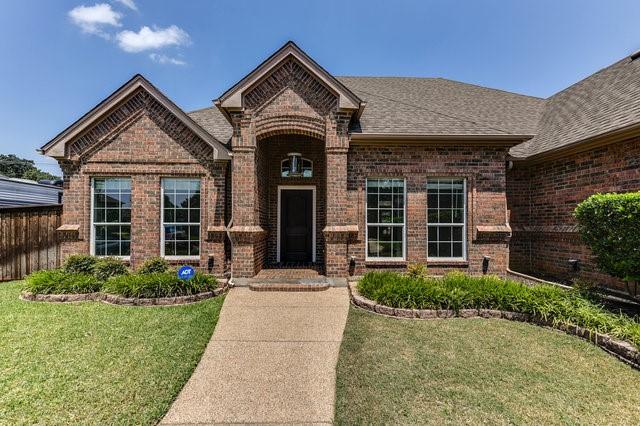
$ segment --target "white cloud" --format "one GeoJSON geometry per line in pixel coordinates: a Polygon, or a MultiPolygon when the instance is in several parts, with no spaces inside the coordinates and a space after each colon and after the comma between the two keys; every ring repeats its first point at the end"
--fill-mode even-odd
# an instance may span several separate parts
{"type": "Polygon", "coordinates": [[[185,45],[190,43],[190,37],[185,31],[174,25],[163,29],[154,27],[154,29],[144,26],[137,33],[133,31],[127,30],[121,32],[117,34],[118,46],[125,51],[134,53],[148,50],[159,49],[170,46],[178,46],[185,45]]]}
{"type": "Polygon", "coordinates": [[[135,10],[137,10],[137,7],[134,1],[135,0],[114,0],[117,2],[125,6],[130,9],[135,10]]]}
{"type": "Polygon", "coordinates": [[[167,56],[166,54],[151,53],[149,56],[152,61],[162,64],[184,65],[188,64],[186,62],[180,59],[167,56]]]}
{"type": "Polygon", "coordinates": [[[78,6],[67,13],[72,21],[81,28],[84,32],[101,36],[105,38],[109,38],[108,34],[102,29],[108,26],[113,26],[117,27],[121,26],[120,21],[122,15],[112,9],[110,4],[100,3],[93,6],[78,6]]]}

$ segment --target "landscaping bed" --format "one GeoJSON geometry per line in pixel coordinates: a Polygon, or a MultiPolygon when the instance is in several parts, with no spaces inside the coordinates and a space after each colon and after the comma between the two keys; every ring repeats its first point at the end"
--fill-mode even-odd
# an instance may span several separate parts
{"type": "Polygon", "coordinates": [[[215,277],[197,272],[194,277],[188,280],[179,279],[176,272],[170,269],[166,261],[160,258],[149,259],[138,271],[130,272],[124,263],[115,258],[100,258],[84,255],[76,255],[69,258],[61,269],[38,271],[26,277],[21,299],[33,301],[67,302],[93,300],[116,304],[139,306],[167,305],[191,303],[219,295],[226,288],[220,285],[215,277]]]}
{"type": "Polygon", "coordinates": [[[77,304],[25,303],[17,299],[23,282],[0,283],[0,404],[0,424],[157,424],[194,370],[215,327],[224,297],[218,297],[194,304],[173,307],[169,309],[137,309],[92,302],[77,304]]]}
{"type": "Polygon", "coordinates": [[[423,318],[474,317],[478,316],[531,322],[541,325],[553,327],[589,340],[636,367],[640,366],[640,353],[637,348],[640,342],[640,325],[635,318],[609,312],[598,301],[597,296],[578,290],[567,290],[544,285],[530,287],[514,281],[506,280],[493,276],[472,277],[461,273],[450,273],[443,277],[409,276],[391,272],[374,272],[366,274],[356,286],[350,287],[354,304],[385,315],[409,318],[423,318]]]}

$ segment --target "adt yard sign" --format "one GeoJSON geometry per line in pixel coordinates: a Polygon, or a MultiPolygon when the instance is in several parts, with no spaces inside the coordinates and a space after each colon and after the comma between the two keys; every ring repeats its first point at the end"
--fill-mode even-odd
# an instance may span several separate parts
{"type": "Polygon", "coordinates": [[[195,276],[195,271],[193,267],[186,265],[184,266],[183,266],[179,269],[177,274],[179,279],[184,280],[189,280],[195,276]]]}

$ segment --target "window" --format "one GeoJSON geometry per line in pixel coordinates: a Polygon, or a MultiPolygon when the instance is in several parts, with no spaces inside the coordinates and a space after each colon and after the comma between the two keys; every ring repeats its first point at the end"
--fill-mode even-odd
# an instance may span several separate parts
{"type": "Polygon", "coordinates": [[[200,181],[196,179],[182,179],[164,178],[162,182],[162,223],[163,227],[162,238],[162,244],[163,256],[174,257],[199,257],[200,251],[200,181]]]}
{"type": "Polygon", "coordinates": [[[98,256],[119,256],[126,257],[130,255],[131,230],[131,180],[127,178],[93,178],[92,183],[92,227],[93,253],[98,256]]]}
{"type": "Polygon", "coordinates": [[[367,258],[376,259],[404,259],[405,211],[405,179],[397,179],[376,178],[367,180],[367,199],[366,203],[367,225],[367,258]]]}
{"type": "Polygon", "coordinates": [[[438,179],[427,179],[427,210],[428,232],[428,259],[450,259],[463,260],[466,256],[466,183],[464,179],[453,179],[442,178],[438,179]]]}
{"type": "MultiPolygon", "coordinates": [[[[312,161],[308,159],[302,158],[301,162],[302,162],[301,174],[297,176],[305,178],[309,178],[313,176],[313,165],[312,161]]],[[[291,163],[291,159],[288,158],[281,161],[281,177],[290,177],[291,163]]]]}

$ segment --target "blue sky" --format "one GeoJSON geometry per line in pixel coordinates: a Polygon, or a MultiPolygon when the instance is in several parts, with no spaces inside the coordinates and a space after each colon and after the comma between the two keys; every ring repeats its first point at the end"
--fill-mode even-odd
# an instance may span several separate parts
{"type": "Polygon", "coordinates": [[[59,172],[54,160],[38,155],[35,151],[136,73],[141,73],[186,111],[208,106],[219,95],[290,38],[334,75],[354,75],[443,77],[545,98],[599,69],[640,48],[640,1],[538,0],[520,1],[448,0],[353,1],[343,0],[244,1],[182,0],[34,0],[4,1],[0,18],[0,114],[2,118],[0,153],[12,153],[35,160],[45,170],[59,172]]]}

